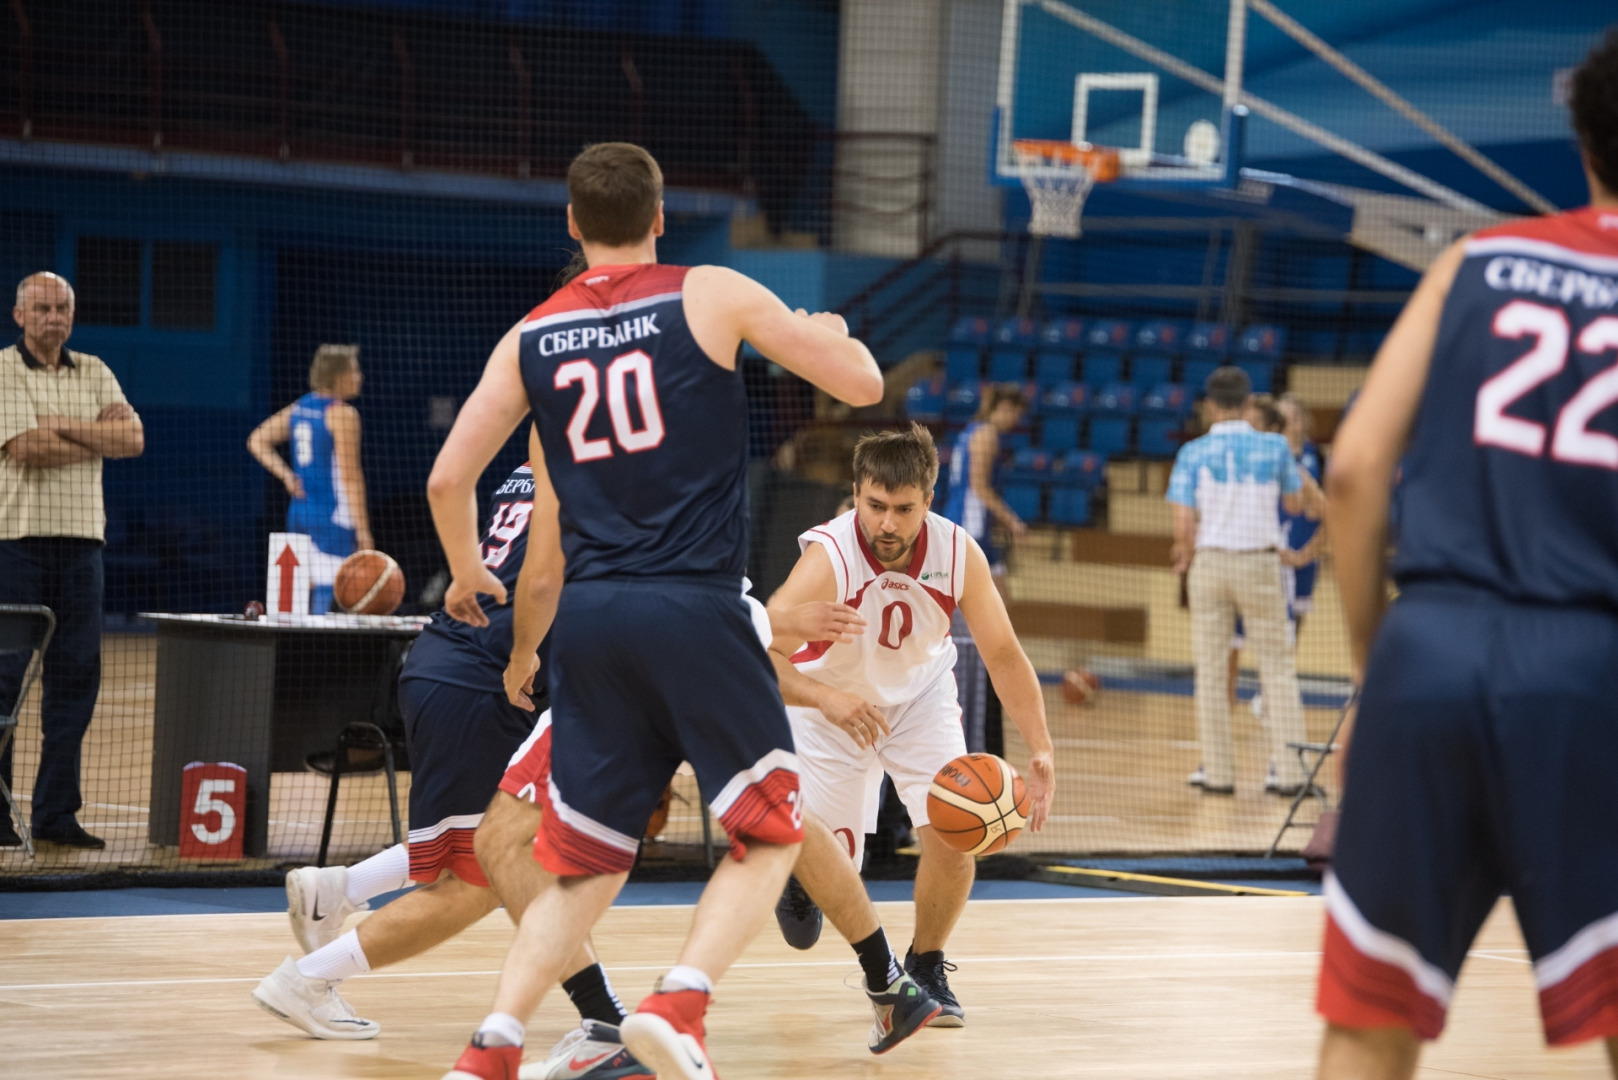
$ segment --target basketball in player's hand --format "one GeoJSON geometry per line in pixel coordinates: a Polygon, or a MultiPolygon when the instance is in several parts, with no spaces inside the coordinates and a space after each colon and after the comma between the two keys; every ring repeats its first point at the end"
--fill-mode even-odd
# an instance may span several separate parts
{"type": "Polygon", "coordinates": [[[1093,703],[1100,689],[1100,679],[1085,668],[1076,668],[1066,672],[1063,677],[1061,689],[1065,700],[1074,704],[1089,704],[1093,703]]]}
{"type": "Polygon", "coordinates": [[[390,556],[375,550],[357,551],[345,559],[337,572],[334,588],[335,599],[343,611],[353,614],[386,615],[396,610],[403,599],[405,583],[400,567],[390,556]]]}
{"type": "Polygon", "coordinates": [[[948,763],[937,773],[930,787],[927,800],[929,823],[936,835],[952,848],[967,854],[989,854],[1005,849],[1027,824],[1030,804],[1022,778],[1006,761],[992,754],[978,753],[959,756],[948,763]]]}

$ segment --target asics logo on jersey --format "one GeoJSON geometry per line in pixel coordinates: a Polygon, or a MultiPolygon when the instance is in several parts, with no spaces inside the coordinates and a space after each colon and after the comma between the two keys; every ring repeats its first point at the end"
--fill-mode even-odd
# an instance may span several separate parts
{"type": "Polygon", "coordinates": [[[654,335],[660,335],[662,331],[656,324],[657,313],[634,317],[620,326],[587,326],[549,332],[539,336],[538,347],[542,357],[595,348],[615,347],[631,341],[654,335]]]}
{"type": "Polygon", "coordinates": [[[909,587],[907,584],[889,579],[883,579],[880,588],[884,590],[895,589],[908,591],[909,587]]]}
{"type": "Polygon", "coordinates": [[[1485,281],[1492,289],[1534,294],[1569,304],[1577,301],[1587,308],[1604,309],[1618,306],[1618,279],[1542,262],[1524,257],[1502,255],[1490,260],[1484,271],[1485,281]]]}

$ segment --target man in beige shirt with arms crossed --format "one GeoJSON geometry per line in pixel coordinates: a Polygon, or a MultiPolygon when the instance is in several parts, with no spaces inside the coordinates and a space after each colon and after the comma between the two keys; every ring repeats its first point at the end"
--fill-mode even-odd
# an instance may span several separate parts
{"type": "MultiPolygon", "coordinates": [[[[36,840],[83,848],[104,848],[104,841],[87,833],[75,819],[80,806],[80,746],[91,719],[99,689],[105,511],[101,482],[102,459],[138,456],[144,448],[143,428],[112,373],[99,358],[63,348],[73,326],[74,294],[70,283],[56,274],[41,271],[20,282],[13,315],[22,332],[15,344],[0,350],[0,604],[44,604],[53,610],[58,623],[43,668],[42,747],[32,798],[31,833],[36,840]]],[[[16,700],[26,657],[13,653],[0,655],[0,712],[9,712],[16,700]]],[[[9,821],[0,824],[0,848],[22,844],[9,821]]],[[[10,749],[0,759],[0,778],[12,782],[10,749]]]]}

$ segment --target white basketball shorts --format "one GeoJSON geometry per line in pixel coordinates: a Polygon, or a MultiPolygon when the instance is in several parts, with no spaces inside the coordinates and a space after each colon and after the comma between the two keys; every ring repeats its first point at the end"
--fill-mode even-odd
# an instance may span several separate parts
{"type": "Polygon", "coordinates": [[[950,760],[967,752],[954,672],[947,670],[915,698],[903,704],[879,708],[891,731],[870,748],[861,748],[847,733],[828,722],[818,710],[794,707],[787,708],[796,747],[803,807],[831,828],[857,867],[862,866],[865,834],[875,830],[882,774],[889,774],[914,826],[927,825],[927,792],[936,773],[950,760]]]}

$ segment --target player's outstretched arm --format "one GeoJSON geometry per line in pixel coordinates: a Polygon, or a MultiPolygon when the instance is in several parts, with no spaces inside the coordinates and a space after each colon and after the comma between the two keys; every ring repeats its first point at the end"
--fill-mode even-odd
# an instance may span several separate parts
{"type": "Polygon", "coordinates": [[[1356,404],[1333,441],[1325,488],[1329,504],[1326,522],[1334,555],[1335,571],[1349,629],[1353,671],[1358,678],[1387,601],[1384,565],[1390,495],[1394,470],[1404,452],[1426,382],[1444,303],[1464,253],[1464,239],[1452,246],[1431,265],[1380,349],[1356,404]]]}
{"type": "Polygon", "coordinates": [[[789,705],[816,709],[833,725],[842,729],[860,746],[868,746],[889,730],[885,717],[874,707],[857,696],[831,687],[798,670],[790,659],[808,640],[789,631],[794,612],[812,604],[833,604],[836,598],[836,579],[828,557],[821,544],[811,544],[801,557],[787,580],[770,599],[766,606],[776,635],[769,649],[771,659],[777,672],[783,699],[789,705]]]}
{"type": "Polygon", "coordinates": [[[457,620],[476,626],[487,626],[487,619],[477,601],[478,594],[493,594],[503,605],[507,600],[505,586],[481,561],[475,487],[478,479],[529,410],[518,362],[521,323],[507,332],[492,353],[477,387],[462,407],[429,476],[427,494],[435,525],[453,577],[445,597],[445,610],[457,620]]]}
{"type": "Polygon", "coordinates": [[[529,438],[530,460],[534,478],[533,507],[529,520],[527,548],[516,589],[512,652],[505,675],[505,687],[510,703],[528,711],[534,708],[531,698],[533,681],[539,667],[537,650],[553,623],[562,586],[565,560],[560,541],[559,504],[550,481],[536,427],[531,427],[529,438]]]}
{"type": "Polygon", "coordinates": [[[769,359],[850,405],[865,406],[881,402],[885,389],[880,370],[866,345],[850,337],[843,317],[830,313],[793,312],[766,287],[742,274],[721,266],[693,267],[686,279],[684,307],[692,334],[708,356],[723,367],[733,369],[741,342],[748,341],[769,359]]]}
{"type": "Polygon", "coordinates": [[[1036,832],[1042,828],[1053,804],[1055,784],[1053,745],[1047,724],[1043,695],[1034,669],[1018,641],[982,548],[967,536],[966,577],[958,604],[989,674],[995,690],[1031,752],[1027,775],[1027,788],[1031,804],[1029,829],[1036,832]]]}
{"type": "Polygon", "coordinates": [[[339,479],[352,516],[357,546],[361,550],[372,549],[374,544],[369,522],[365,481],[361,464],[361,422],[358,410],[344,402],[338,402],[330,406],[327,414],[329,427],[332,434],[339,479]]]}
{"type": "Polygon", "coordinates": [[[266,419],[253,430],[247,441],[247,449],[259,464],[279,480],[294,500],[304,498],[304,492],[295,472],[275,448],[290,439],[290,418],[294,406],[288,405],[266,419]]]}

